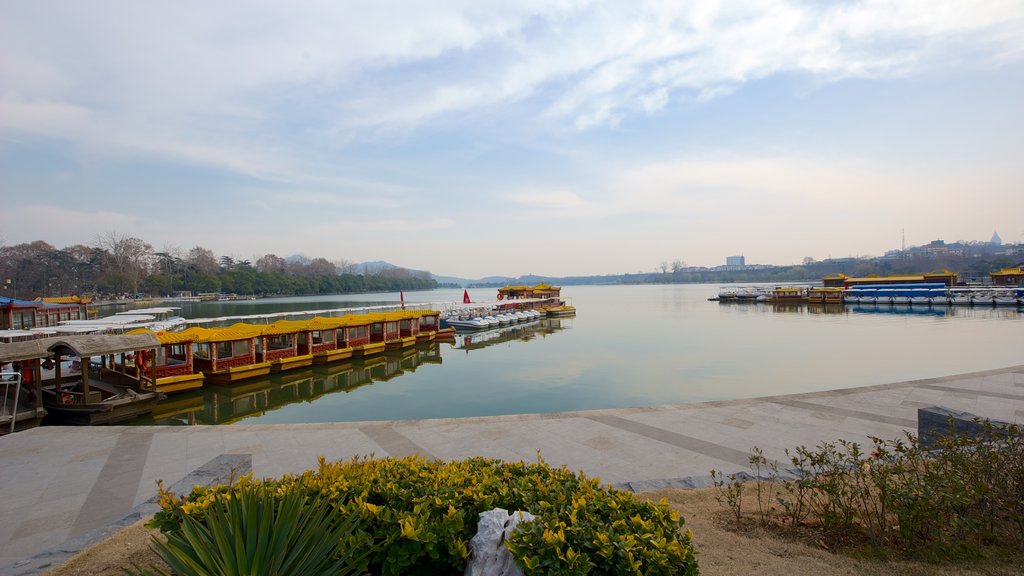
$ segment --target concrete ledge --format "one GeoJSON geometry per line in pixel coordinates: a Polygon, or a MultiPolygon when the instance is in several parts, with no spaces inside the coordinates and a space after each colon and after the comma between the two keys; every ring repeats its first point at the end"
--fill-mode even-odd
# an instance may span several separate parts
{"type": "MultiPolygon", "coordinates": [[[[107,526],[95,529],[27,559],[0,569],[0,576],[26,576],[38,574],[61,564],[88,546],[106,539],[118,531],[154,514],[159,508],[156,494],[152,498],[136,506],[122,518],[107,526]]],[[[181,495],[186,495],[196,486],[207,486],[228,482],[252,471],[252,458],[250,454],[222,454],[192,472],[184,478],[170,486],[169,491],[181,495]]]]}

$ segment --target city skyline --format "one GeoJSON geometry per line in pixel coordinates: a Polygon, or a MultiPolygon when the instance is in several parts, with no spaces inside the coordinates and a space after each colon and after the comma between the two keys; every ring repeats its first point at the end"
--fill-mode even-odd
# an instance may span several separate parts
{"type": "Polygon", "coordinates": [[[359,262],[381,260],[437,273],[471,278],[497,274],[562,276],[623,273],[681,259],[694,266],[718,266],[729,256],[744,255],[748,263],[788,264],[811,258],[880,255],[906,238],[907,245],[988,238],[996,231],[1007,244],[1023,241],[1020,150],[1024,126],[1018,96],[1024,87],[1024,7],[1016,2],[858,2],[817,6],[797,2],[691,3],[453,4],[439,7],[400,3],[306,3],[299,7],[256,2],[176,3],[173,10],[159,5],[46,2],[9,4],[0,27],[0,162],[7,245],[42,239],[58,247],[86,243],[107,230],[139,237],[157,248],[199,246],[233,257],[298,254],[359,262]]]}

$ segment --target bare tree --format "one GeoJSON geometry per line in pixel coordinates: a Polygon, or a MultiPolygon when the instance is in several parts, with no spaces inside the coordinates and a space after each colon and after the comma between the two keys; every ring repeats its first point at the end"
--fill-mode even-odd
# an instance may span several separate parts
{"type": "Polygon", "coordinates": [[[333,262],[339,273],[348,274],[358,274],[358,264],[349,260],[345,259],[338,259],[333,262]]]}
{"type": "Polygon", "coordinates": [[[337,270],[334,264],[324,258],[314,258],[307,268],[309,274],[313,276],[332,276],[337,274],[337,270]]]}
{"type": "Polygon", "coordinates": [[[116,279],[115,283],[116,287],[134,292],[138,291],[139,281],[149,273],[154,263],[154,252],[152,246],[141,239],[112,231],[108,231],[97,235],[94,241],[97,247],[107,251],[110,257],[116,279]]]}
{"type": "Polygon", "coordinates": [[[199,272],[206,274],[217,274],[219,270],[218,263],[212,251],[202,247],[197,246],[189,250],[186,261],[189,265],[199,272]]]}
{"type": "Polygon", "coordinates": [[[273,254],[267,254],[256,260],[255,266],[258,272],[269,274],[283,274],[286,269],[286,261],[282,258],[273,254]]]}

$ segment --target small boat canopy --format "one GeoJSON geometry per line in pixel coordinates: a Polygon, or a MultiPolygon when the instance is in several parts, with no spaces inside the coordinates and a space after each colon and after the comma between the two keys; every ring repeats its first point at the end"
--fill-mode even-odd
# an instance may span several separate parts
{"type": "Polygon", "coordinates": [[[51,353],[65,355],[74,354],[82,358],[159,348],[161,344],[155,336],[151,334],[101,335],[87,335],[71,337],[61,337],[45,340],[49,345],[46,349],[51,353]]]}
{"type": "Polygon", "coordinates": [[[55,340],[49,338],[38,339],[9,343],[0,344],[0,364],[6,364],[18,361],[33,359],[41,359],[50,356],[46,347],[55,340]]]}

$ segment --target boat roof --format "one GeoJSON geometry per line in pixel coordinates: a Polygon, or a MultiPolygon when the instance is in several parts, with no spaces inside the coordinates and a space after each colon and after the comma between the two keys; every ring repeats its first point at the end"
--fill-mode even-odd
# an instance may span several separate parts
{"type": "Polygon", "coordinates": [[[117,312],[114,316],[133,315],[160,314],[166,314],[182,308],[178,307],[152,307],[150,308],[136,309],[117,312]]]}
{"type": "Polygon", "coordinates": [[[0,344],[0,363],[10,363],[16,361],[45,358],[54,353],[64,355],[75,354],[81,358],[156,348],[160,346],[159,340],[151,334],[57,336],[19,342],[0,344]]]}
{"type": "Polygon", "coordinates": [[[47,348],[49,352],[63,355],[74,354],[82,358],[157,348],[160,344],[159,340],[152,334],[124,334],[120,335],[88,335],[50,338],[52,343],[47,348]]]}
{"type": "Polygon", "coordinates": [[[123,314],[92,319],[73,320],[61,321],[60,325],[75,326],[98,325],[96,324],[111,325],[122,325],[155,320],[155,316],[147,314],[123,314]]]}

